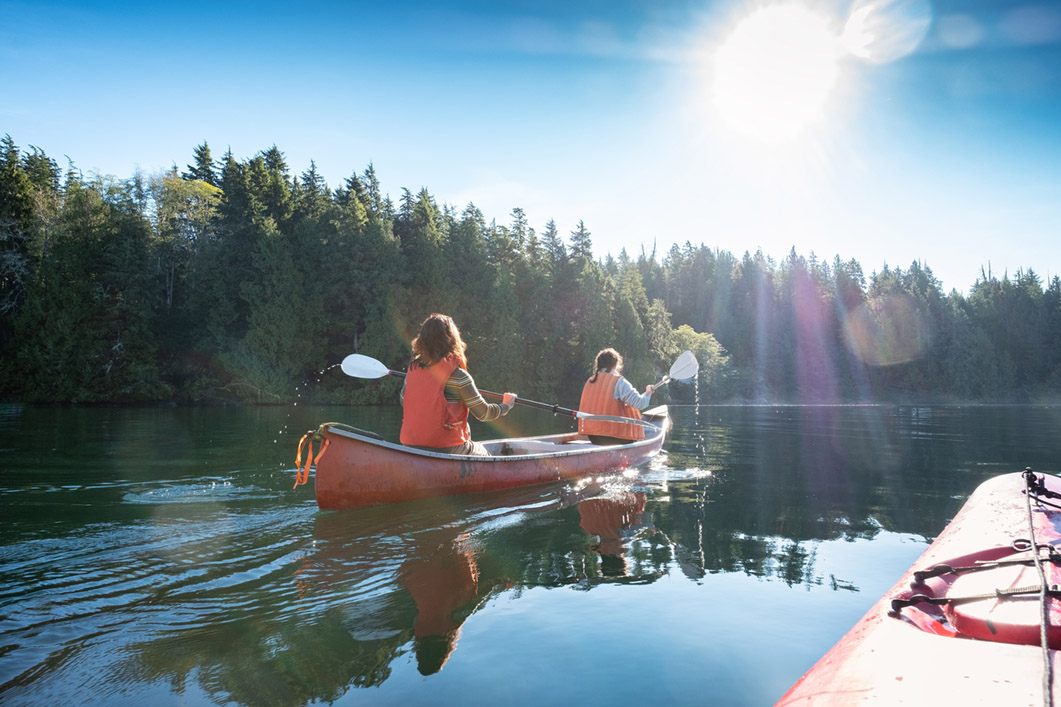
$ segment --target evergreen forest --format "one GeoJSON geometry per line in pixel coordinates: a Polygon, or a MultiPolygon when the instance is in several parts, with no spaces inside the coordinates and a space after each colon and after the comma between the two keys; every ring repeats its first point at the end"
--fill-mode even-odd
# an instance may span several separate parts
{"type": "Polygon", "coordinates": [[[368,383],[346,377],[335,364],[356,351],[403,370],[419,323],[432,311],[453,315],[469,347],[469,367],[479,386],[573,407],[598,349],[613,345],[626,358],[625,374],[638,389],[660,378],[683,349],[693,350],[701,364],[697,386],[668,386],[654,401],[784,403],[901,402],[1029,402],[1056,399],[1061,389],[1061,278],[1046,283],[1030,268],[1013,273],[972,272],[969,293],[945,292],[927,264],[914,261],[907,268],[883,266],[867,275],[859,262],[791,251],[779,262],[759,251],[737,255],[695,243],[699,238],[646,233],[640,253],[595,254],[589,225],[545,223],[538,231],[518,207],[501,224],[470,203],[462,208],[439,203],[426,189],[401,191],[396,202],[383,192],[372,164],[332,188],[314,166],[295,175],[276,145],[242,161],[229,152],[217,160],[205,142],[194,149],[186,169],[126,178],[84,174],[71,163],[64,169],[39,147],[20,149],[8,135],[0,145],[0,399],[19,402],[72,403],[397,403],[398,378],[368,383]],[[685,243],[656,253],[655,239],[685,243]]]}

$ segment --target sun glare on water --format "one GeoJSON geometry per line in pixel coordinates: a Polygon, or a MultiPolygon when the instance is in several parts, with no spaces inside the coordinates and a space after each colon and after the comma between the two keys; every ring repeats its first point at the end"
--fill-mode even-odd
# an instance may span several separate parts
{"type": "Polygon", "coordinates": [[[788,141],[823,119],[839,73],[839,61],[844,51],[837,34],[827,20],[800,3],[772,5],[756,10],[737,25],[714,55],[713,101],[719,115],[733,128],[749,137],[769,143],[788,141]]]}

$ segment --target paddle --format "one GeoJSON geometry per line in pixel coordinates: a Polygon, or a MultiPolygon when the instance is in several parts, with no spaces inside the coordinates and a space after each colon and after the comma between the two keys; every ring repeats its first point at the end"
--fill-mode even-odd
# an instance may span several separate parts
{"type": "MultiPolygon", "coordinates": [[[[404,378],[406,374],[401,371],[391,370],[378,360],[359,354],[351,354],[344,359],[341,365],[343,372],[348,376],[367,379],[377,379],[390,375],[404,378]]],[[[567,408],[517,397],[514,404],[570,415],[575,417],[586,416],[586,414],[567,408]]],[[[480,394],[500,400],[504,395],[497,393],[480,389],[480,394]]]]}
{"type": "MultiPolygon", "coordinates": [[[[344,358],[341,367],[344,374],[353,377],[367,379],[377,379],[390,375],[404,378],[406,374],[401,371],[392,370],[376,359],[359,354],[351,354],[344,358]]],[[[581,419],[593,419],[655,426],[651,424],[619,416],[594,415],[567,408],[517,397],[515,404],[572,416],[581,419]]],[[[691,352],[686,351],[673,364],[668,375],[658,385],[663,385],[669,380],[682,380],[694,376],[698,368],[698,363],[691,352]]],[[[480,394],[497,399],[503,398],[502,394],[480,389],[480,394]]]]}
{"type": "Polygon", "coordinates": [[[691,351],[685,350],[672,365],[669,372],[655,387],[657,389],[669,382],[671,380],[686,381],[692,378],[697,374],[699,365],[695,357],[691,351]]]}

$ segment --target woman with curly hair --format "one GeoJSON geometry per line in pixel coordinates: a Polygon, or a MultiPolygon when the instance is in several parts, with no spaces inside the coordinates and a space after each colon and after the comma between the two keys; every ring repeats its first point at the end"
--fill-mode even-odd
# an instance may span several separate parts
{"type": "Polygon", "coordinates": [[[471,441],[468,415],[470,411],[479,421],[493,421],[506,414],[513,408],[517,395],[505,392],[501,404],[492,404],[485,401],[467,370],[466,346],[455,323],[449,316],[436,313],[426,318],[412,344],[413,359],[408,367],[402,393],[403,415],[400,439],[403,444],[431,451],[461,455],[490,456],[482,444],[471,441]]]}

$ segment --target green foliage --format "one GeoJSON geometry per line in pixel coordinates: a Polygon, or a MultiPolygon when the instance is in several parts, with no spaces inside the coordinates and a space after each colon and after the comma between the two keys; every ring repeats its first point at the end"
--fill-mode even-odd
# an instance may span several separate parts
{"type": "Polygon", "coordinates": [[[590,230],[579,220],[565,242],[553,220],[537,233],[521,208],[513,208],[509,224],[490,223],[476,206],[440,206],[426,189],[403,191],[397,207],[382,190],[372,164],[331,190],[313,164],[295,178],[276,145],[240,162],[230,151],[216,164],[206,143],[197,146],[186,172],[84,182],[72,164],[64,178],[54,161],[36,147],[23,154],[7,136],[0,147],[0,393],[9,399],[86,402],[169,399],[214,402],[282,402],[298,398],[339,403],[395,403],[401,380],[357,381],[340,374],[336,366],[349,352],[365,353],[398,370],[407,365],[410,341],[425,316],[438,310],[453,315],[467,340],[471,372],[482,386],[574,407],[598,349],[615,346],[624,355],[626,376],[639,388],[658,380],[685,349],[701,361],[696,386],[668,385],[656,400],[827,402],[897,400],[923,401],[1043,399],[1061,393],[1061,279],[1046,286],[1031,268],[1010,277],[983,272],[967,296],[945,293],[927,265],[916,261],[906,269],[885,266],[867,278],[858,261],[800,255],[794,247],[779,263],[759,251],[741,256],[695,244],[674,245],[660,261],[655,251],[594,258],[590,230]]]}
{"type": "Polygon", "coordinates": [[[18,343],[16,364],[21,385],[16,391],[26,400],[86,402],[152,400],[168,397],[172,392],[159,377],[156,346],[152,323],[152,306],[155,300],[151,265],[150,226],[137,210],[126,185],[104,183],[86,184],[67,180],[61,223],[27,287],[26,303],[15,321],[18,343]]]}
{"type": "Polygon", "coordinates": [[[8,341],[11,319],[22,302],[31,265],[29,245],[34,225],[34,186],[16,147],[10,136],[5,136],[0,155],[0,331],[8,341]]]}
{"type": "Polygon", "coordinates": [[[180,179],[171,173],[151,180],[150,188],[155,207],[155,220],[154,227],[155,249],[158,255],[158,274],[162,280],[162,306],[167,310],[187,308],[195,298],[197,267],[201,262],[200,251],[204,244],[215,237],[214,226],[221,197],[221,190],[205,181],[180,179]]]}
{"type": "MultiPolygon", "coordinates": [[[[682,352],[687,350],[692,352],[699,363],[699,368],[697,376],[697,390],[709,390],[715,388],[720,378],[726,375],[729,358],[724,349],[712,335],[708,333],[697,332],[687,325],[682,325],[672,332],[670,346],[672,351],[682,352]]],[[[676,389],[672,388],[671,393],[676,389]]]]}

